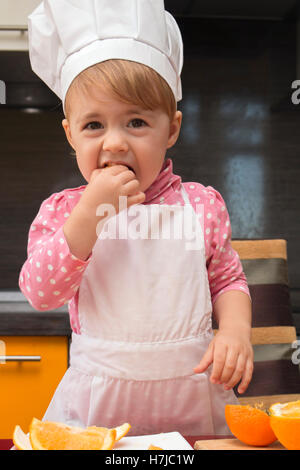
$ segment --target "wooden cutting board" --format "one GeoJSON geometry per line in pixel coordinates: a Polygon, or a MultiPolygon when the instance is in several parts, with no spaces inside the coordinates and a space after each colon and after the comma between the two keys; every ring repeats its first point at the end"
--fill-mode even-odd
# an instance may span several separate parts
{"type": "Polygon", "coordinates": [[[240,441],[234,437],[233,439],[229,438],[230,439],[222,439],[200,440],[195,442],[194,449],[197,450],[287,450],[277,441],[270,445],[265,447],[257,447],[251,446],[244,444],[240,441]]]}

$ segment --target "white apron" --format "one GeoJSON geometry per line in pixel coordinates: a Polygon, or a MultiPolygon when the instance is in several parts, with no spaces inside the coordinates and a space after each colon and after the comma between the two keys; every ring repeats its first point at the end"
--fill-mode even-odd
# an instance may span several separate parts
{"type": "Polygon", "coordinates": [[[70,366],[58,387],[43,419],[63,422],[71,425],[115,427],[125,422],[131,423],[131,435],[138,435],[177,431],[184,435],[231,434],[224,419],[224,408],[226,403],[238,403],[233,391],[224,391],[222,385],[211,384],[209,378],[211,367],[205,373],[195,374],[192,370],[199,362],[213,337],[211,322],[212,307],[206,267],[204,239],[201,226],[184,189],[181,185],[185,206],[173,206],[174,212],[170,215],[170,205],[138,205],[144,219],[140,238],[136,238],[133,223],[138,220],[130,215],[133,208],[123,211],[107,223],[122,229],[118,239],[105,238],[102,232],[94,247],[92,258],[83,276],[79,293],[79,315],[81,334],[73,333],[70,351],[70,366]],[[197,249],[189,249],[190,235],[183,237],[170,236],[170,228],[183,220],[183,212],[188,210],[198,234],[197,249]],[[160,214],[160,226],[153,214],[160,214]]]}

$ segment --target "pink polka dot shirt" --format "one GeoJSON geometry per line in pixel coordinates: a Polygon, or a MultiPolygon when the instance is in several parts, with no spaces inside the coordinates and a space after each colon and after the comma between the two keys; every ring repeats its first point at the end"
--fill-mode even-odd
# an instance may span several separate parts
{"type": "MultiPolygon", "coordinates": [[[[42,203],[40,209],[31,226],[29,232],[27,252],[28,256],[22,267],[19,278],[19,287],[30,303],[36,309],[42,311],[57,309],[68,302],[71,328],[75,333],[80,334],[80,326],[78,318],[78,297],[81,281],[85,270],[91,260],[92,252],[86,261],[76,258],[70,251],[64,235],[63,226],[84,191],[85,185],[80,187],[67,189],[52,195],[42,203]]],[[[249,295],[249,291],[241,263],[238,255],[231,246],[231,229],[229,217],[224,201],[219,193],[211,186],[205,187],[197,182],[182,183],[181,178],[172,172],[172,160],[167,158],[158,177],[146,192],[146,198],[144,204],[185,204],[180,189],[183,184],[185,190],[202,226],[205,241],[206,263],[212,300],[213,304],[221,293],[230,290],[240,290],[249,295]]]]}

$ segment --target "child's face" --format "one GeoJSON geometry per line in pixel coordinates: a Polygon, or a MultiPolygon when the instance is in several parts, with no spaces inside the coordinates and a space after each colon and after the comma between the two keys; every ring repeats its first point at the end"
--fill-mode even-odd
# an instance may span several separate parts
{"type": "Polygon", "coordinates": [[[166,150],[174,145],[179,134],[181,122],[181,112],[177,111],[172,122],[163,110],[144,110],[135,105],[123,103],[99,87],[88,93],[77,95],[71,93],[69,105],[70,112],[69,119],[64,119],[62,123],[70,144],[76,152],[78,167],[88,183],[93,170],[104,167],[108,163],[123,163],[133,169],[140,184],[140,190],[144,191],[154,182],[160,171],[166,154],[166,150]]]}

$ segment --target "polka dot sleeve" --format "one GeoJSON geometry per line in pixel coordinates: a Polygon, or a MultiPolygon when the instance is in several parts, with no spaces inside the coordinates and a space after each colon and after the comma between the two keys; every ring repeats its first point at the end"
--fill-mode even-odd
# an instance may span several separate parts
{"type": "Polygon", "coordinates": [[[224,201],[220,193],[210,186],[205,187],[198,183],[185,183],[184,186],[188,194],[192,204],[202,220],[202,227],[204,235],[206,258],[206,263],[209,283],[213,304],[223,292],[230,290],[239,290],[246,293],[250,296],[246,278],[238,255],[231,245],[231,226],[228,212],[224,201]]]}
{"type": "Polygon", "coordinates": [[[66,191],[60,193],[54,194],[42,203],[40,209],[29,230],[28,245],[28,257],[21,269],[19,280],[19,287],[30,303],[35,309],[43,311],[57,308],[66,303],[74,297],[78,289],[85,269],[89,263],[90,257],[85,261],[80,260],[71,254],[63,232],[63,226],[70,213],[70,205],[66,191]]]}

